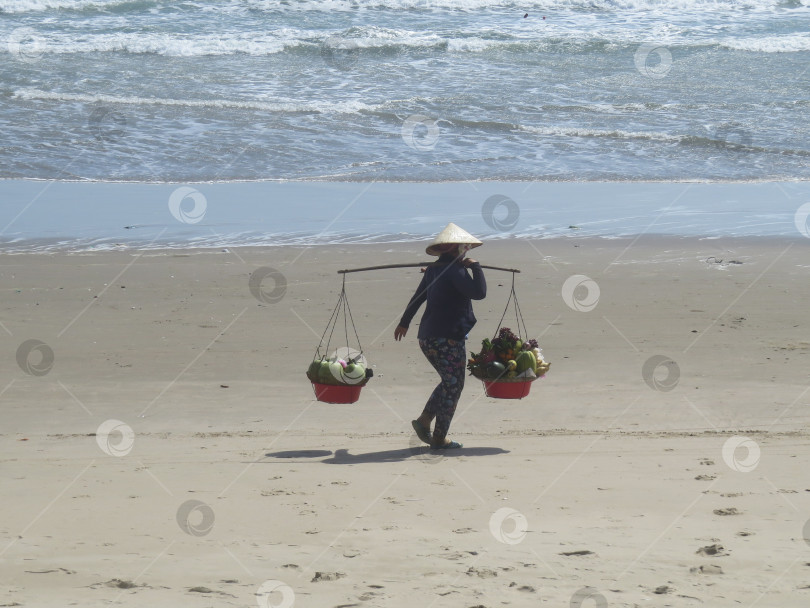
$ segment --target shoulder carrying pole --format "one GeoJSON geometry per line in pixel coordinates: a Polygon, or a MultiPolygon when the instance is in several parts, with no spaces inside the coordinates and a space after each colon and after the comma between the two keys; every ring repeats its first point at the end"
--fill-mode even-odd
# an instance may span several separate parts
{"type": "MultiPolygon", "coordinates": [[[[398,268],[419,267],[435,265],[444,265],[433,261],[428,262],[383,265],[351,269],[337,270],[339,274],[383,269],[398,268]]],[[[492,266],[481,264],[481,267],[488,269],[516,273],[520,273],[521,271],[517,269],[512,269],[492,266]]]]}

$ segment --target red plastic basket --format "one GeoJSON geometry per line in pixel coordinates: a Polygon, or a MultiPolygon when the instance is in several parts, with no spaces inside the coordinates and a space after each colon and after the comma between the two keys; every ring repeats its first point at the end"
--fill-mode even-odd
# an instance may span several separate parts
{"type": "Polygon", "coordinates": [[[333,385],[316,383],[312,383],[315,393],[316,399],[322,402],[336,404],[348,404],[356,402],[359,398],[362,387],[361,385],[333,385]]]}
{"type": "Polygon", "coordinates": [[[483,380],[487,396],[499,399],[521,399],[529,394],[531,386],[533,381],[515,382],[491,381],[483,380]]]}

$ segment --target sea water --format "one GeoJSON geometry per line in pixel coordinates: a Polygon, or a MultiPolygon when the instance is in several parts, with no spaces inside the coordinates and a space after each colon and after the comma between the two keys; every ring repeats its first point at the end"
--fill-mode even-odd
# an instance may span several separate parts
{"type": "Polygon", "coordinates": [[[785,180],[810,178],[810,0],[0,0],[0,118],[1,124],[0,177],[173,182],[292,179],[448,181],[483,180],[785,180]]]}

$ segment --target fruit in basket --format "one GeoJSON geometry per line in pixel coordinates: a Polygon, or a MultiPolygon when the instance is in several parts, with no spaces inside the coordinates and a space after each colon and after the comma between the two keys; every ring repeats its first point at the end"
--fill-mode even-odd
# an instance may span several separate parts
{"type": "Polygon", "coordinates": [[[522,339],[516,335],[508,328],[500,328],[496,336],[492,339],[483,339],[480,353],[470,353],[470,357],[467,363],[467,367],[471,374],[477,378],[484,380],[518,380],[527,379],[532,380],[548,372],[549,364],[544,360],[536,339],[522,339]]]}
{"type": "Polygon", "coordinates": [[[323,383],[331,383],[332,378],[332,374],[330,368],[330,361],[325,359],[320,364],[317,376],[318,382],[323,383]]]}
{"type": "Polygon", "coordinates": [[[321,365],[322,359],[314,359],[310,365],[307,371],[307,377],[311,380],[318,380],[319,376],[319,372],[321,365]]]}
{"type": "Polygon", "coordinates": [[[516,372],[519,374],[528,369],[536,372],[537,365],[537,361],[534,354],[530,351],[522,351],[518,356],[516,360],[516,372]]]}
{"type": "Polygon", "coordinates": [[[366,368],[360,363],[349,362],[343,370],[342,376],[344,381],[349,384],[357,384],[364,380],[366,376],[366,368]]]}
{"type": "Polygon", "coordinates": [[[334,384],[337,383],[343,383],[343,367],[339,361],[332,361],[329,365],[329,369],[331,376],[330,383],[334,384]]]}
{"type": "Polygon", "coordinates": [[[486,374],[488,378],[492,379],[496,379],[502,377],[506,372],[506,366],[502,363],[497,361],[493,361],[487,365],[486,370],[486,374]]]}

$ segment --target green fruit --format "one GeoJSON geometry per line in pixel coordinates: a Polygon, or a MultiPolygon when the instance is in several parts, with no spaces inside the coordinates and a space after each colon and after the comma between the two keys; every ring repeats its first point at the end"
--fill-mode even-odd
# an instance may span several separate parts
{"type": "Polygon", "coordinates": [[[517,351],[521,349],[523,344],[521,340],[519,339],[518,339],[515,344],[515,350],[517,351]]]}
{"type": "Polygon", "coordinates": [[[320,383],[331,384],[333,378],[332,374],[330,370],[330,362],[327,360],[325,360],[320,363],[320,366],[318,372],[318,379],[320,383]]]}
{"type": "Polygon", "coordinates": [[[335,361],[336,362],[330,362],[329,367],[330,374],[331,376],[330,383],[335,384],[339,384],[344,382],[343,377],[343,366],[339,362],[335,361]]]}
{"type": "Polygon", "coordinates": [[[321,359],[314,359],[310,365],[307,372],[307,377],[313,380],[317,381],[319,377],[319,372],[321,365],[321,359]]]}
{"type": "Polygon", "coordinates": [[[519,374],[528,369],[536,372],[537,366],[537,362],[533,353],[529,351],[522,351],[516,359],[516,366],[515,370],[517,374],[519,374]]]}
{"type": "Polygon", "coordinates": [[[493,361],[487,365],[486,369],[487,377],[491,379],[496,379],[502,377],[506,372],[506,368],[503,363],[497,361],[493,361]]]}
{"type": "Polygon", "coordinates": [[[343,371],[343,378],[346,383],[351,384],[358,384],[364,380],[366,371],[364,366],[359,363],[348,363],[346,367],[343,371]]]}

